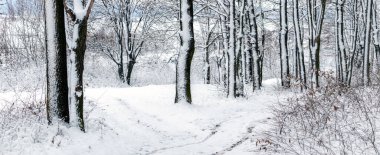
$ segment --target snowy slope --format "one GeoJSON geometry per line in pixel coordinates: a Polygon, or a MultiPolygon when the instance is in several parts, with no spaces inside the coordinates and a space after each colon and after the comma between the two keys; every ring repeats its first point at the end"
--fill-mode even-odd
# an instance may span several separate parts
{"type": "MultiPolygon", "coordinates": [[[[280,100],[284,99],[289,93],[273,90],[277,80],[263,82],[267,86],[262,90],[257,92],[247,98],[233,99],[227,99],[217,87],[208,85],[192,85],[193,99],[193,105],[174,104],[174,85],[151,86],[130,88],[108,88],[86,89],[85,93],[87,102],[86,109],[86,125],[87,133],[81,133],[79,129],[55,125],[49,127],[45,124],[38,126],[23,126],[17,127],[17,137],[0,137],[0,154],[100,154],[167,154],[171,155],[192,154],[262,154],[255,145],[257,132],[266,127],[263,123],[271,116],[269,107],[280,100]],[[38,135],[32,133],[37,131],[38,135]]],[[[9,94],[0,94],[0,99],[9,98],[9,94]]]]}

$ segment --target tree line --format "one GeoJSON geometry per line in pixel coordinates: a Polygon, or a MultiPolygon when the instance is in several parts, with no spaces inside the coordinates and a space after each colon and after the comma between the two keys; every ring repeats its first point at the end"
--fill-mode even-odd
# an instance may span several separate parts
{"type": "MultiPolygon", "coordinates": [[[[266,39],[268,35],[266,26],[271,22],[276,24],[278,42],[276,47],[271,47],[278,51],[278,60],[265,60],[279,63],[279,76],[281,80],[281,85],[285,88],[297,87],[301,89],[318,89],[323,82],[321,78],[329,69],[321,69],[321,64],[326,62],[327,55],[334,55],[335,74],[336,80],[345,86],[373,85],[372,79],[377,78],[379,64],[378,21],[378,6],[374,0],[361,1],[357,0],[311,0],[307,1],[291,0],[264,1],[242,0],[199,0],[198,3],[201,14],[199,18],[207,18],[205,28],[213,33],[204,32],[201,34],[214,34],[216,39],[212,39],[214,45],[217,50],[217,57],[221,57],[221,64],[227,65],[218,65],[221,69],[222,79],[227,89],[228,97],[244,96],[247,85],[253,90],[262,88],[263,71],[266,71],[263,67],[266,53],[269,53],[266,44],[274,41],[266,39]],[[335,36],[335,45],[330,43],[329,36],[335,36]],[[333,30],[336,34],[328,34],[333,30]],[[336,48],[329,48],[332,44],[336,48]]],[[[210,45],[210,39],[205,39],[205,44],[205,83],[209,83],[208,52],[210,45]]]]}
{"type": "MultiPolygon", "coordinates": [[[[283,88],[316,89],[324,83],[321,78],[328,70],[321,67],[328,55],[334,55],[335,77],[343,86],[369,86],[376,83],[380,62],[378,57],[380,53],[378,21],[378,6],[374,0],[310,0],[306,1],[292,0],[182,0],[175,2],[162,0],[152,1],[124,0],[72,0],[68,1],[52,0],[44,0],[43,18],[45,30],[43,40],[38,31],[41,27],[34,28],[22,38],[29,39],[20,41],[25,52],[29,61],[43,57],[46,59],[47,92],[46,99],[49,123],[53,123],[57,119],[75,124],[84,132],[83,107],[83,73],[88,37],[99,39],[97,44],[90,44],[113,62],[116,67],[119,80],[131,85],[131,78],[135,65],[146,48],[166,39],[162,35],[178,39],[178,50],[174,57],[176,64],[176,90],[175,103],[192,103],[191,94],[191,67],[194,55],[198,52],[202,55],[204,84],[217,84],[223,86],[227,97],[231,98],[242,97],[263,87],[263,79],[272,76],[266,73],[270,70],[275,70],[283,88]],[[110,23],[111,35],[100,33],[87,35],[91,12],[101,19],[110,23]],[[44,55],[35,52],[42,48],[46,51],[44,55]],[[330,43],[329,36],[333,36],[334,43],[330,43]],[[270,62],[279,67],[270,68],[270,62]],[[46,47],[39,47],[43,41],[46,47]],[[275,28],[270,29],[272,23],[275,28]],[[157,25],[164,27],[159,29],[157,25]],[[330,34],[330,30],[336,33],[330,34]]],[[[1,52],[0,63],[7,61],[26,61],[20,55],[20,60],[16,59],[18,48],[13,48],[9,38],[2,34],[0,46],[1,52]]],[[[40,14],[37,10],[41,5],[33,1],[30,6],[36,6],[32,10],[40,14]]],[[[39,18],[24,18],[30,21],[40,21],[39,18]]],[[[17,14],[17,10],[8,9],[9,12],[17,14]]]]}

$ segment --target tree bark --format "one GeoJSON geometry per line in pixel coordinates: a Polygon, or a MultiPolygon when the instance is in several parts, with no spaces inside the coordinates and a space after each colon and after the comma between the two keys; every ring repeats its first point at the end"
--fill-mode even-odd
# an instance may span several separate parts
{"type": "Polygon", "coordinates": [[[317,5],[317,1],[315,0],[309,0],[311,1],[307,1],[308,17],[309,40],[310,61],[311,63],[311,83],[310,81],[311,88],[318,88],[320,83],[319,84],[320,65],[320,61],[321,39],[321,35],[322,31],[325,12],[327,1],[328,0],[320,0],[320,3],[318,8],[317,5]]]}
{"type": "MultiPolygon", "coordinates": [[[[73,121],[77,124],[82,131],[85,131],[84,125],[83,112],[83,104],[84,100],[83,99],[84,93],[83,82],[84,60],[85,53],[86,49],[87,27],[87,19],[83,19],[82,21],[77,21],[78,25],[78,36],[79,36],[75,41],[77,46],[73,48],[70,49],[72,60],[72,69],[71,88],[73,100],[72,101],[71,106],[73,106],[72,110],[75,110],[76,115],[73,121]]],[[[75,30],[75,25],[74,28],[75,30]]]]}
{"type": "Polygon", "coordinates": [[[83,82],[84,60],[85,53],[86,49],[87,31],[88,20],[92,7],[94,3],[94,0],[90,0],[86,6],[82,0],[81,2],[77,1],[73,2],[74,10],[70,10],[67,6],[66,8],[67,12],[70,16],[74,24],[72,32],[73,34],[72,41],[69,47],[70,53],[71,68],[70,73],[71,71],[70,82],[71,102],[70,104],[72,112],[71,111],[72,123],[76,125],[84,132],[85,130],[83,114],[84,90],[83,82]],[[83,12],[74,12],[79,10],[87,13],[84,15],[80,14],[83,12]]]}
{"type": "Polygon", "coordinates": [[[290,87],[290,72],[289,61],[288,42],[288,27],[287,8],[287,0],[281,0],[280,9],[280,23],[281,27],[280,34],[280,58],[281,66],[280,64],[281,70],[281,83],[283,87],[288,88],[290,87]]]}
{"type": "Polygon", "coordinates": [[[131,83],[131,78],[133,69],[136,62],[133,58],[129,58],[131,59],[129,60],[127,70],[128,68],[127,73],[127,78],[126,76],[127,84],[130,85],[131,83]]]}
{"type": "Polygon", "coordinates": [[[244,40],[243,42],[244,36],[244,31],[243,33],[245,21],[244,18],[245,2],[244,0],[240,2],[239,20],[239,27],[238,36],[237,40],[238,44],[236,59],[237,75],[236,73],[237,79],[237,94],[236,92],[237,97],[241,97],[244,96],[245,78],[244,72],[245,70],[245,56],[244,51],[245,53],[244,46],[244,40]]]}
{"type": "Polygon", "coordinates": [[[252,81],[253,87],[253,92],[256,88],[260,89],[261,84],[260,83],[260,58],[261,52],[259,49],[258,30],[258,29],[255,10],[253,2],[254,1],[248,0],[249,10],[249,17],[250,41],[250,48],[248,52],[249,76],[250,81],[252,81]],[[256,77],[255,72],[258,73],[256,77]]]}
{"type": "Polygon", "coordinates": [[[45,3],[46,45],[46,58],[47,68],[46,72],[47,78],[47,91],[46,98],[47,118],[50,125],[56,119],[69,123],[70,120],[69,113],[68,88],[67,73],[66,41],[65,28],[64,10],[64,6],[62,1],[52,0],[46,0],[45,3]]]}
{"type": "Polygon", "coordinates": [[[295,41],[296,39],[295,47],[297,66],[297,75],[300,81],[301,85],[301,90],[305,88],[307,88],[307,80],[305,64],[304,59],[304,55],[303,42],[302,33],[300,25],[299,12],[299,0],[294,0],[293,3],[293,17],[294,29],[295,41]]]}
{"type": "Polygon", "coordinates": [[[372,15],[373,0],[367,0],[366,3],[367,4],[366,9],[366,25],[364,43],[364,52],[363,77],[363,83],[365,86],[369,86],[370,84],[370,51],[371,33],[372,19],[373,13],[372,15]]]}
{"type": "MultiPolygon", "coordinates": [[[[210,47],[205,47],[205,67],[204,65],[205,69],[204,68],[205,72],[205,84],[210,84],[211,82],[211,70],[209,58],[210,53],[209,52],[209,48],[210,47]]],[[[208,45],[208,41],[206,45],[206,46],[208,45]]]]}
{"type": "Polygon", "coordinates": [[[226,95],[230,98],[234,98],[238,95],[236,95],[237,86],[236,81],[236,77],[237,69],[235,51],[236,53],[236,40],[235,17],[235,0],[231,0],[230,3],[229,22],[230,20],[229,31],[230,33],[229,38],[229,42],[228,61],[228,67],[229,75],[228,73],[229,78],[228,83],[228,95],[226,95]]]}
{"type": "Polygon", "coordinates": [[[180,35],[180,39],[181,45],[177,62],[176,71],[176,88],[175,103],[185,102],[190,104],[192,103],[191,92],[191,84],[190,80],[191,70],[191,64],[195,48],[194,32],[193,25],[193,0],[180,0],[180,28],[181,30],[180,35]]]}

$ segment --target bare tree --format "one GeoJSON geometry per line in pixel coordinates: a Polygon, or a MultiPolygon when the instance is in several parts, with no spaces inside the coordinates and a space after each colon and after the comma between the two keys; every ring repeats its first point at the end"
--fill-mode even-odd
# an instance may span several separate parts
{"type": "Polygon", "coordinates": [[[254,1],[248,0],[248,3],[249,29],[250,32],[248,40],[249,38],[248,63],[248,68],[247,68],[249,72],[248,77],[249,75],[249,81],[251,81],[253,85],[253,92],[256,88],[260,89],[261,85],[262,73],[262,57],[263,55],[259,48],[259,37],[257,20],[258,16],[256,12],[255,6],[253,2],[254,1]]]}
{"type": "Polygon", "coordinates": [[[306,88],[307,84],[306,68],[304,58],[304,54],[303,43],[302,32],[300,24],[299,5],[299,0],[293,0],[293,19],[294,35],[296,43],[295,44],[296,62],[295,66],[296,73],[295,73],[301,84],[301,89],[304,88],[306,88]]]}
{"type": "Polygon", "coordinates": [[[317,87],[315,88],[319,87],[320,62],[321,41],[321,37],[324,19],[325,12],[326,10],[327,0],[309,0],[311,1],[307,1],[308,20],[309,40],[308,38],[309,43],[310,59],[311,77],[311,81],[310,83],[312,88],[317,87]]]}
{"type": "Polygon", "coordinates": [[[126,53],[127,47],[129,41],[130,27],[131,23],[130,19],[132,18],[128,17],[131,15],[130,10],[130,0],[102,0],[103,5],[105,8],[105,15],[111,20],[113,29],[114,29],[115,34],[116,38],[116,45],[118,45],[117,49],[116,50],[112,47],[108,47],[106,46],[103,50],[106,55],[117,65],[117,69],[119,77],[122,82],[125,82],[124,65],[124,53],[126,53]],[[128,43],[127,45],[125,44],[128,43]]]}
{"type": "Polygon", "coordinates": [[[118,74],[121,81],[130,85],[132,76],[133,70],[138,58],[144,50],[144,45],[147,45],[148,40],[152,40],[153,34],[155,28],[154,25],[161,21],[166,15],[162,12],[166,10],[162,6],[161,1],[150,1],[128,0],[102,0],[102,2],[104,9],[103,13],[110,22],[115,34],[117,48],[108,45],[104,45],[103,51],[117,66],[118,74]],[[127,71],[125,75],[125,62],[127,71]]]}
{"type": "Polygon", "coordinates": [[[219,38],[219,34],[217,34],[217,27],[219,22],[216,18],[215,20],[215,15],[209,7],[209,6],[211,2],[207,0],[204,2],[206,4],[200,4],[205,8],[199,13],[198,14],[199,18],[201,18],[198,22],[200,26],[201,30],[201,37],[203,44],[201,47],[203,49],[204,53],[204,66],[203,70],[204,74],[204,83],[206,84],[210,84],[211,82],[211,67],[210,56],[212,51],[210,50],[213,46],[215,41],[219,38]],[[204,18],[202,21],[202,17],[204,18]]]}
{"type": "Polygon", "coordinates": [[[281,27],[280,34],[280,57],[281,81],[281,85],[286,88],[289,88],[290,86],[290,70],[289,61],[288,42],[288,29],[287,4],[288,4],[287,0],[281,0],[280,5],[280,23],[281,27]]]}
{"type": "Polygon", "coordinates": [[[371,82],[370,77],[370,60],[371,36],[371,32],[373,13],[373,0],[366,0],[366,14],[365,22],[366,24],[364,40],[364,48],[363,75],[363,83],[364,85],[369,86],[371,82]]]}

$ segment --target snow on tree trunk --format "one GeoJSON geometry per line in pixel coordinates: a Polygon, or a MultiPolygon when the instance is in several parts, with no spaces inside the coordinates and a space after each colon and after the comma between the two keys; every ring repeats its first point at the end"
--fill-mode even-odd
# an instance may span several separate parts
{"type": "MultiPolygon", "coordinates": [[[[213,36],[213,31],[216,25],[216,23],[213,28],[210,29],[210,17],[206,17],[206,23],[205,27],[206,27],[204,31],[205,35],[203,38],[204,42],[204,55],[205,53],[204,60],[204,65],[203,69],[204,75],[204,83],[206,84],[210,84],[211,82],[211,74],[210,57],[210,44],[214,42],[211,40],[212,34],[213,36]]],[[[205,12],[206,14],[210,14],[211,12],[211,10],[207,8],[206,7],[205,12]]]]}
{"type": "Polygon", "coordinates": [[[228,61],[228,70],[229,74],[228,75],[229,79],[228,84],[228,95],[226,95],[230,98],[235,98],[236,96],[236,91],[237,87],[236,80],[236,71],[237,73],[236,60],[235,54],[236,46],[236,40],[235,17],[235,0],[230,0],[230,6],[229,19],[230,23],[229,28],[230,35],[229,36],[229,42],[228,61]]]}
{"type": "Polygon", "coordinates": [[[297,57],[296,60],[298,64],[297,65],[298,78],[299,78],[301,85],[301,89],[306,88],[307,81],[306,76],[306,71],[304,59],[304,55],[303,42],[302,33],[300,25],[299,12],[299,0],[294,0],[293,3],[293,17],[294,29],[295,41],[296,39],[295,48],[297,57]]]}
{"type": "Polygon", "coordinates": [[[127,74],[126,78],[128,86],[129,85],[131,85],[131,81],[132,73],[134,66],[136,62],[134,58],[135,57],[129,56],[129,61],[127,67],[127,74]]]}
{"type": "Polygon", "coordinates": [[[346,46],[344,40],[344,23],[343,19],[344,7],[344,1],[342,0],[337,0],[336,3],[336,52],[337,52],[336,59],[337,59],[336,68],[337,80],[341,82],[342,84],[347,85],[348,85],[349,67],[347,53],[346,46]]]}
{"type": "Polygon", "coordinates": [[[61,120],[68,123],[70,119],[69,115],[68,94],[67,70],[66,47],[66,43],[64,11],[64,6],[62,1],[50,0],[45,0],[45,11],[46,33],[46,46],[47,76],[47,92],[46,96],[47,116],[49,124],[56,119],[61,120]]]}
{"type": "MultiPolygon", "coordinates": [[[[265,52],[264,54],[265,46],[266,37],[265,34],[265,28],[261,29],[261,50],[257,50],[260,52],[256,54],[258,55],[257,59],[257,72],[258,78],[257,87],[259,90],[262,86],[263,78],[263,72],[264,58],[265,52]]],[[[264,13],[263,9],[261,9],[260,15],[261,17],[261,24],[260,22],[261,27],[264,27],[264,13]]],[[[260,0],[260,8],[262,8],[263,8],[262,0],[260,0]]]]}
{"type": "Polygon", "coordinates": [[[244,63],[245,65],[244,46],[244,42],[243,40],[244,36],[243,32],[244,28],[244,15],[245,5],[245,1],[241,1],[240,3],[239,18],[239,28],[237,42],[238,47],[237,48],[238,51],[236,56],[236,60],[237,74],[236,73],[237,82],[236,80],[237,86],[237,91],[236,95],[239,96],[237,97],[244,96],[245,92],[244,93],[245,77],[244,72],[245,68],[244,63]]]}
{"type": "Polygon", "coordinates": [[[131,27],[130,27],[132,23],[131,17],[130,4],[130,0],[125,0],[121,2],[123,10],[122,9],[123,29],[123,34],[125,50],[124,48],[122,51],[126,51],[128,57],[127,72],[126,81],[128,85],[131,85],[131,78],[133,69],[136,62],[135,57],[133,57],[133,49],[131,49],[131,43],[132,41],[130,37],[131,35],[131,27]]]}
{"type": "Polygon", "coordinates": [[[228,33],[227,18],[226,16],[222,16],[220,17],[221,23],[221,29],[223,41],[223,53],[225,62],[224,64],[225,72],[224,79],[225,83],[224,87],[227,88],[227,92],[229,89],[229,56],[229,49],[228,47],[229,43],[228,38],[229,40],[228,33]]]}
{"type": "Polygon", "coordinates": [[[378,6],[376,2],[374,2],[373,13],[373,19],[372,17],[373,25],[372,27],[373,31],[373,44],[375,49],[376,61],[374,67],[376,67],[377,74],[378,73],[380,73],[380,49],[379,34],[378,19],[378,15],[376,11],[378,7],[376,6],[378,6]]]}
{"type": "Polygon", "coordinates": [[[327,0],[322,0],[318,1],[319,3],[317,4],[317,0],[309,0],[311,1],[307,1],[308,21],[309,37],[309,50],[310,54],[311,82],[310,81],[311,88],[318,88],[319,86],[320,63],[321,37],[322,30],[327,0]]]}
{"type": "Polygon", "coordinates": [[[290,71],[289,62],[288,43],[288,27],[287,8],[287,0],[281,0],[280,9],[280,23],[281,27],[280,34],[280,58],[281,66],[280,64],[281,70],[281,83],[283,87],[288,88],[290,87],[290,71]]]}
{"type": "Polygon", "coordinates": [[[70,115],[72,119],[71,123],[76,125],[83,131],[85,131],[83,113],[84,91],[83,82],[84,60],[85,53],[86,49],[87,29],[87,24],[90,12],[94,2],[94,0],[89,1],[87,5],[83,6],[82,2],[79,0],[75,0],[73,4],[74,6],[74,10],[67,9],[69,13],[74,24],[72,32],[72,37],[69,45],[70,55],[70,95],[71,99],[70,104],[70,115]]]}
{"type": "Polygon", "coordinates": [[[222,44],[223,40],[220,40],[216,42],[217,50],[218,48],[217,56],[217,60],[216,62],[218,74],[218,84],[224,86],[225,84],[225,78],[224,80],[225,72],[225,65],[222,64],[225,64],[225,51],[221,48],[223,43],[222,44]]]}
{"type": "Polygon", "coordinates": [[[211,82],[211,69],[209,57],[210,53],[209,54],[208,40],[207,43],[205,46],[206,46],[204,50],[205,54],[204,67],[204,74],[205,72],[204,79],[204,83],[206,84],[210,84],[211,82]]]}
{"type": "Polygon", "coordinates": [[[359,26],[360,20],[359,16],[361,16],[362,15],[358,13],[359,11],[359,7],[358,7],[360,2],[356,0],[355,0],[350,9],[352,9],[354,13],[355,14],[351,15],[352,21],[351,26],[349,29],[350,31],[349,36],[351,37],[348,37],[350,42],[349,41],[349,46],[351,54],[350,54],[348,79],[347,80],[348,85],[351,85],[352,77],[353,73],[354,63],[360,62],[354,60],[357,59],[358,55],[358,52],[361,50],[359,42],[359,26]],[[359,45],[359,49],[358,47],[359,45]]]}
{"type": "Polygon", "coordinates": [[[123,35],[123,28],[122,19],[118,18],[117,18],[118,20],[115,28],[114,28],[117,34],[118,43],[120,52],[119,55],[119,62],[117,62],[118,70],[119,79],[124,83],[125,82],[124,67],[124,52],[126,47],[124,46],[123,41],[124,36],[123,35]]]}
{"type": "Polygon", "coordinates": [[[249,37],[250,41],[250,49],[248,53],[249,75],[251,80],[253,84],[253,92],[256,88],[260,88],[261,84],[260,83],[260,77],[259,73],[260,69],[259,64],[260,66],[260,55],[258,35],[258,29],[255,10],[253,2],[253,1],[248,0],[249,10],[249,25],[250,35],[249,37]],[[257,75],[254,74],[256,73],[257,75]]]}
{"type": "Polygon", "coordinates": [[[363,73],[363,84],[367,86],[370,84],[370,50],[371,34],[372,18],[372,14],[373,0],[367,0],[366,3],[367,4],[366,9],[366,26],[365,30],[364,47],[364,56],[363,73]]]}
{"type": "Polygon", "coordinates": [[[176,69],[176,88],[175,103],[180,103],[182,102],[191,104],[192,101],[191,96],[190,75],[192,58],[194,53],[195,47],[194,33],[193,26],[193,0],[181,0],[180,3],[180,40],[181,44],[178,57],[176,69]]]}

